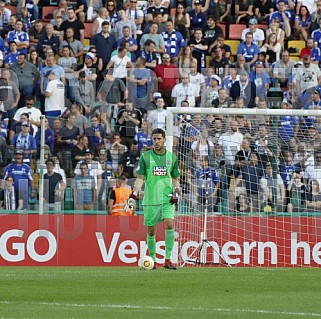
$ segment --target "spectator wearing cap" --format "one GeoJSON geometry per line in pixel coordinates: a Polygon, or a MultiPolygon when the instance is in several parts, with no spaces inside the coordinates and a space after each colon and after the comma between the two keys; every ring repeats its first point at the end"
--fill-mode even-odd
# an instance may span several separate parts
{"type": "Polygon", "coordinates": [[[255,64],[255,69],[250,72],[249,77],[250,81],[255,83],[256,87],[256,93],[259,98],[263,98],[266,97],[266,93],[269,89],[271,81],[270,77],[269,76],[264,67],[264,63],[261,61],[257,61],[255,64]]]}
{"type": "Polygon", "coordinates": [[[150,111],[156,109],[156,102],[158,98],[162,97],[162,94],[159,92],[154,92],[152,96],[152,99],[148,104],[146,108],[147,111],[150,111]]]}
{"type": "Polygon", "coordinates": [[[112,51],[116,48],[116,40],[114,35],[109,33],[109,30],[110,24],[108,21],[104,21],[103,23],[102,21],[102,28],[101,32],[96,34],[91,38],[90,43],[91,45],[95,45],[97,52],[97,56],[102,59],[104,64],[103,68],[106,68],[107,65],[110,60],[112,51]]]}
{"type": "Polygon", "coordinates": [[[214,74],[215,75],[211,75],[210,79],[210,83],[206,89],[206,90],[202,92],[202,104],[201,102],[202,107],[212,107],[212,104],[214,100],[218,98],[218,92],[221,87],[221,79],[218,75],[214,74]]]}
{"type": "Polygon", "coordinates": [[[85,134],[88,138],[88,142],[89,148],[93,150],[96,154],[100,149],[104,148],[105,145],[107,141],[107,134],[105,130],[101,125],[99,122],[98,118],[96,115],[92,115],[91,118],[91,126],[86,128],[85,130],[85,134]]]}
{"type": "Polygon", "coordinates": [[[63,82],[57,78],[56,73],[50,70],[45,74],[49,81],[45,93],[45,114],[48,119],[51,127],[53,125],[53,121],[54,117],[60,117],[63,112],[65,106],[64,99],[64,93],[65,87],[63,82]]]}
{"type": "Polygon", "coordinates": [[[253,35],[253,43],[255,43],[259,48],[262,47],[263,44],[265,39],[265,35],[263,30],[257,27],[258,22],[256,18],[251,18],[248,23],[248,28],[244,29],[241,36],[242,41],[245,41],[246,33],[251,32],[253,35]]]}
{"type": "Polygon", "coordinates": [[[147,118],[147,120],[151,123],[152,127],[152,130],[159,128],[165,131],[166,131],[166,111],[164,108],[165,103],[163,98],[162,97],[158,97],[156,101],[156,109],[149,112],[147,118]]]}
{"type": "Polygon", "coordinates": [[[254,1],[254,16],[257,17],[258,22],[261,23],[268,23],[270,15],[272,14],[274,10],[274,6],[272,1],[270,0],[257,0],[259,1],[254,1]]]}
{"type": "Polygon", "coordinates": [[[296,64],[294,60],[290,59],[290,55],[288,50],[284,50],[282,53],[281,59],[277,61],[274,65],[273,70],[273,78],[277,78],[279,82],[281,87],[283,88],[287,86],[288,81],[291,81],[292,77],[292,74],[295,63],[296,64]]]}
{"type": "Polygon", "coordinates": [[[294,78],[296,92],[300,98],[301,97],[303,104],[309,99],[311,94],[316,88],[321,79],[321,71],[317,65],[311,63],[311,58],[309,55],[305,55],[303,59],[303,66],[298,68],[294,78]]]}
{"type": "Polygon", "coordinates": [[[198,29],[205,30],[206,28],[207,21],[207,17],[205,13],[200,9],[202,9],[202,5],[200,0],[194,0],[193,3],[193,10],[190,10],[188,13],[190,17],[190,34],[191,36],[194,35],[195,30],[198,29]]]}
{"type": "Polygon", "coordinates": [[[83,161],[78,162],[74,171],[75,175],[81,175],[81,168],[83,163],[85,162],[87,165],[87,173],[94,178],[95,184],[95,188],[97,192],[98,193],[99,193],[101,186],[102,179],[101,181],[103,171],[101,165],[99,161],[93,160],[94,156],[94,151],[89,148],[84,151],[85,159],[85,161],[83,161]]]}
{"type": "Polygon", "coordinates": [[[95,92],[93,84],[89,81],[87,80],[85,71],[80,71],[79,74],[79,79],[78,84],[74,88],[75,101],[79,104],[84,108],[85,114],[88,118],[89,117],[93,107],[95,100],[95,92]]]}
{"type": "Polygon", "coordinates": [[[254,14],[253,5],[253,1],[249,0],[245,0],[241,1],[240,0],[236,0],[235,3],[235,17],[234,15],[235,23],[237,24],[241,22],[247,22],[252,18],[254,14]]]}
{"type": "Polygon", "coordinates": [[[129,51],[131,55],[131,62],[135,62],[136,60],[136,52],[138,48],[138,44],[136,39],[130,36],[130,29],[128,26],[124,26],[122,29],[122,37],[118,38],[117,43],[117,50],[121,46],[124,41],[127,41],[129,44],[128,52],[129,51]]]}
{"type": "MultiPolygon", "coordinates": [[[[24,122],[30,122],[29,119],[29,114],[27,113],[23,113],[20,115],[20,119],[19,122],[15,122],[11,124],[9,132],[9,138],[10,142],[12,140],[14,135],[21,132],[21,124],[24,122]]],[[[33,135],[33,129],[31,125],[30,126],[30,134],[33,135]]]]}
{"type": "MultiPolygon", "coordinates": [[[[321,106],[320,90],[315,90],[311,96],[311,99],[306,102],[303,106],[303,109],[312,110],[320,110],[321,106]]],[[[307,120],[310,117],[306,117],[307,120]]],[[[314,120],[316,120],[315,118],[314,120]]]]}
{"type": "MultiPolygon", "coordinates": [[[[164,53],[162,57],[162,64],[157,65],[154,70],[155,76],[155,80],[158,86],[157,90],[161,93],[166,105],[171,105],[171,93],[174,86],[179,83],[179,71],[175,65],[171,61],[171,57],[169,53],[164,53]]],[[[167,22],[168,24],[173,22],[167,22]]]]}
{"type": "Polygon", "coordinates": [[[96,54],[91,52],[87,52],[85,55],[83,64],[78,65],[78,77],[81,71],[85,72],[87,80],[92,82],[92,83],[95,87],[95,83],[100,83],[101,79],[101,72],[103,64],[101,59],[99,58],[97,59],[97,63],[94,62],[96,54]]]}
{"type": "Polygon", "coordinates": [[[47,24],[45,28],[46,31],[45,34],[40,37],[36,48],[39,53],[39,56],[43,59],[45,59],[45,54],[47,49],[51,48],[53,50],[54,54],[58,54],[59,47],[60,43],[59,38],[58,36],[54,35],[54,28],[52,24],[47,24]]]}
{"type": "Polygon", "coordinates": [[[247,32],[245,36],[245,41],[241,42],[238,47],[237,52],[237,56],[244,56],[245,60],[246,63],[251,66],[256,62],[259,50],[259,47],[254,43],[253,42],[253,36],[252,32],[247,32]]]}
{"type": "Polygon", "coordinates": [[[23,162],[29,165],[31,165],[32,154],[35,154],[37,151],[37,146],[35,138],[29,133],[30,123],[31,122],[22,122],[21,125],[21,132],[17,134],[14,135],[12,141],[11,139],[10,144],[13,149],[17,149],[22,150],[24,157],[23,162]]]}
{"type": "Polygon", "coordinates": [[[10,176],[14,176],[15,202],[17,206],[19,199],[23,199],[22,209],[28,209],[28,204],[29,192],[30,190],[30,197],[34,199],[36,192],[34,182],[34,178],[33,173],[29,165],[23,163],[23,150],[15,150],[14,162],[6,166],[4,170],[3,176],[3,180],[6,180],[10,176]]]}

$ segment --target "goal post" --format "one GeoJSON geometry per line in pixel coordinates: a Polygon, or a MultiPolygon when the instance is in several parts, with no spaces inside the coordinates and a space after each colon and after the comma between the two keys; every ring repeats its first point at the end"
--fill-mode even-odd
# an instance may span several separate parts
{"type": "Polygon", "coordinates": [[[175,226],[177,233],[178,261],[181,265],[196,264],[262,266],[274,266],[321,265],[321,261],[313,257],[313,247],[319,247],[321,240],[321,110],[210,108],[168,107],[167,111],[166,126],[166,148],[174,152],[179,160],[181,173],[182,197],[177,208],[175,226]],[[266,146],[260,144],[262,140],[266,142],[266,146]],[[224,127],[220,132],[219,124],[224,127]],[[239,153],[246,158],[241,159],[239,153]]]}

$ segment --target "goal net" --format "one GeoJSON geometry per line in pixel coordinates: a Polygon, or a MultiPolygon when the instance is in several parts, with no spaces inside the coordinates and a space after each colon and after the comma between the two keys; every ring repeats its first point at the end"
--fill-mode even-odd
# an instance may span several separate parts
{"type": "Polygon", "coordinates": [[[207,108],[181,108],[167,108],[167,147],[177,155],[181,171],[182,196],[178,206],[176,222],[178,263],[182,265],[278,266],[319,266],[321,262],[320,254],[321,244],[321,124],[320,111],[315,110],[269,109],[207,108]]]}

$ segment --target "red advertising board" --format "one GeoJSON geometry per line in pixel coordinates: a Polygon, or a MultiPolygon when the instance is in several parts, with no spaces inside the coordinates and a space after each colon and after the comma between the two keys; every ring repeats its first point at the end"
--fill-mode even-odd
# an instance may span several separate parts
{"type": "MultiPolygon", "coordinates": [[[[147,249],[145,241],[146,233],[142,217],[113,217],[102,215],[20,215],[0,215],[0,265],[44,266],[136,266],[140,256],[145,256],[147,249]]],[[[206,248],[206,261],[215,264],[221,264],[225,261],[234,266],[247,266],[286,267],[307,266],[318,267],[321,263],[321,218],[315,217],[238,217],[214,216],[208,218],[206,239],[209,243],[206,248]]],[[[173,252],[173,261],[181,263],[198,256],[203,222],[200,217],[185,217],[181,216],[176,219],[176,240],[173,252]]],[[[158,261],[162,263],[164,256],[164,228],[160,226],[157,233],[157,253],[158,261]]]]}

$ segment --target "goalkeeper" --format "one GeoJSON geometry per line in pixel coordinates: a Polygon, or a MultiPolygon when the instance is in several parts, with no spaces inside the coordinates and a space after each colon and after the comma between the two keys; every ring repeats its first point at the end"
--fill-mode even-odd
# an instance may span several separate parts
{"type": "MultiPolygon", "coordinates": [[[[147,244],[150,256],[156,261],[156,227],[160,222],[164,221],[165,231],[165,261],[164,268],[172,270],[177,270],[171,261],[171,255],[174,243],[174,217],[175,205],[178,201],[180,193],[179,180],[180,175],[176,156],[165,149],[165,132],[161,129],[155,129],[152,133],[153,149],[145,152],[141,155],[136,172],[137,176],[132,193],[127,202],[127,207],[133,207],[138,193],[145,182],[143,203],[144,223],[148,228],[147,239],[147,244]]],[[[154,267],[156,269],[156,262],[154,267]]]]}

